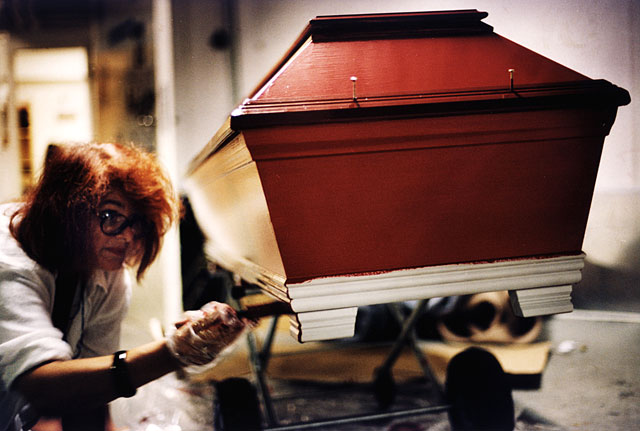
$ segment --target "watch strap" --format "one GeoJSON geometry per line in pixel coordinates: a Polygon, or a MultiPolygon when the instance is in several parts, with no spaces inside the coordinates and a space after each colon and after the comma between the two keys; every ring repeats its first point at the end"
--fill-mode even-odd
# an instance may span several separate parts
{"type": "Polygon", "coordinates": [[[114,353],[113,358],[113,362],[110,370],[118,396],[123,397],[131,397],[136,394],[137,391],[131,380],[131,379],[126,361],[128,351],[122,350],[114,353]]]}

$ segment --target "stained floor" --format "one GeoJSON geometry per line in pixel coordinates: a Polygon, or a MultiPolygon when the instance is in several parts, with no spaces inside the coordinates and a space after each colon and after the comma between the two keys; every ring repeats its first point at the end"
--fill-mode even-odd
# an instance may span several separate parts
{"type": "MultiPolygon", "coordinates": [[[[573,313],[554,317],[545,322],[545,336],[551,343],[551,352],[543,374],[540,388],[533,390],[514,390],[518,430],[634,430],[640,423],[640,315],[632,312],[577,311],[573,313]]],[[[111,410],[117,426],[135,431],[198,431],[214,429],[213,405],[216,395],[212,383],[197,378],[203,373],[186,377],[173,374],[144,386],[133,399],[115,401],[111,410]]],[[[321,421],[332,418],[380,413],[371,383],[361,381],[329,382],[273,379],[269,382],[278,424],[282,427],[300,422],[321,421]]],[[[441,412],[365,421],[347,422],[314,428],[324,430],[450,430],[447,413],[441,412]]],[[[396,386],[397,396],[390,411],[421,408],[440,404],[437,388],[427,378],[403,378],[396,386]]],[[[291,342],[284,336],[283,343],[291,342]]],[[[217,366],[224,370],[222,361],[217,366]]]]}

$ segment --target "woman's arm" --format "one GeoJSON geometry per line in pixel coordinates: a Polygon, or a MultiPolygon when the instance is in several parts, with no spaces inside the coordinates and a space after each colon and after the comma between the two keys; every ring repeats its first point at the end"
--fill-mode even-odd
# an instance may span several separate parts
{"type": "MultiPolygon", "coordinates": [[[[16,379],[13,386],[28,399],[41,414],[53,414],[58,415],[80,409],[104,405],[120,396],[116,388],[114,377],[110,369],[113,362],[113,355],[100,357],[50,362],[28,371],[16,379]]],[[[161,340],[128,350],[126,362],[132,385],[137,388],[170,372],[177,370],[181,366],[168,349],[166,341],[161,340]]]]}
{"type": "MultiPolygon", "coordinates": [[[[137,388],[183,366],[205,364],[211,362],[224,349],[240,336],[244,329],[250,327],[255,323],[245,318],[240,319],[230,305],[213,302],[202,307],[199,311],[189,313],[185,319],[178,324],[178,328],[168,339],[149,343],[128,351],[125,363],[132,386],[137,388]]],[[[113,355],[90,358],[52,361],[44,364],[22,374],[14,381],[14,388],[23,394],[30,403],[42,414],[58,415],[77,412],[85,409],[104,405],[121,395],[116,385],[116,378],[111,368],[113,361],[113,355]]]]}

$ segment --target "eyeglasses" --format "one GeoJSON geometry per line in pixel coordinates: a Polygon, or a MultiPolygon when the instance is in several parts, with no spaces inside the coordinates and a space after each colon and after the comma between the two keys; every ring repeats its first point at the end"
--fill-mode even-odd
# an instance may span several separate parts
{"type": "Polygon", "coordinates": [[[131,217],[127,217],[114,210],[105,210],[98,213],[97,215],[100,220],[100,226],[103,233],[108,236],[116,236],[120,234],[129,226],[135,239],[142,237],[148,229],[148,224],[142,216],[135,214],[131,217]]]}

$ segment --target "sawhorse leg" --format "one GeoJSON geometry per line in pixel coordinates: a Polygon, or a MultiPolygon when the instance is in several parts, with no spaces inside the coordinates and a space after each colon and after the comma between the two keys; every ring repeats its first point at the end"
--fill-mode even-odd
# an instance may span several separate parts
{"type": "Polygon", "coordinates": [[[421,367],[424,374],[429,380],[435,383],[436,381],[432,373],[427,360],[423,353],[418,346],[415,331],[415,326],[426,305],[428,299],[424,299],[419,301],[407,319],[399,308],[398,304],[388,304],[389,309],[402,328],[387,357],[383,364],[377,369],[374,378],[374,387],[376,398],[380,406],[384,408],[389,407],[393,402],[395,398],[395,385],[392,374],[392,368],[407,344],[412,350],[421,367]]]}

